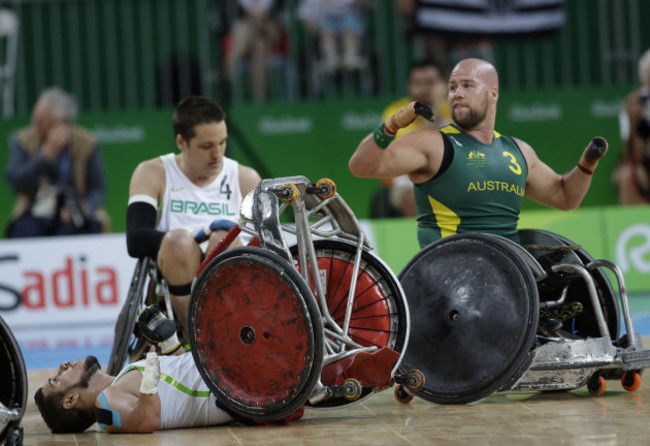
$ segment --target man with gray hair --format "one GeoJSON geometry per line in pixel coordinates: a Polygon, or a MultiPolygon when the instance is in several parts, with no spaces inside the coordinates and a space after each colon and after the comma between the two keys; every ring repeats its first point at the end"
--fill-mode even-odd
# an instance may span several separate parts
{"type": "Polygon", "coordinates": [[[30,126],[19,130],[11,146],[6,175],[8,183],[17,196],[6,235],[11,238],[107,232],[108,219],[102,207],[105,197],[105,186],[103,166],[95,137],[87,130],[75,125],[77,106],[75,99],[60,88],[49,88],[42,92],[33,110],[30,126]]]}

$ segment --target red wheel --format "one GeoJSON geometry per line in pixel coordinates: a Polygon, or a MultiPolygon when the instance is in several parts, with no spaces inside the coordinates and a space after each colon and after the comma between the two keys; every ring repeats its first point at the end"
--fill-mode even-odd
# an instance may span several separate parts
{"type": "Polygon", "coordinates": [[[291,414],[302,406],[311,394],[320,376],[323,357],[323,329],[319,311],[306,283],[289,263],[273,252],[261,248],[242,247],[229,250],[216,257],[201,274],[191,297],[190,310],[190,334],[191,350],[198,368],[205,382],[226,408],[244,417],[255,419],[279,419],[291,414]]]}
{"type": "Polygon", "coordinates": [[[606,382],[604,377],[599,375],[594,375],[589,381],[587,385],[588,390],[591,395],[595,396],[602,396],[606,389],[606,382]]]}
{"type": "Polygon", "coordinates": [[[621,378],[621,382],[624,389],[631,392],[638,390],[641,384],[641,377],[638,371],[627,371],[623,373],[621,378]]]}
{"type": "Polygon", "coordinates": [[[406,391],[402,385],[401,384],[396,386],[394,391],[394,395],[397,401],[402,404],[406,404],[410,403],[413,399],[414,397],[406,391]]]}
{"type": "Polygon", "coordinates": [[[327,178],[322,178],[316,183],[316,187],[319,189],[318,196],[322,198],[322,199],[326,199],[331,197],[335,195],[336,191],[336,185],[331,179],[327,178]]]}
{"type": "MultiPolygon", "coordinates": [[[[365,346],[388,347],[400,353],[405,346],[408,332],[408,317],[404,294],[392,271],[377,257],[370,252],[363,250],[356,280],[355,296],[348,337],[359,344],[365,346]]],[[[318,267],[318,272],[325,289],[325,297],[330,315],[339,326],[343,326],[348,296],[352,280],[352,274],[357,246],[344,242],[324,239],[314,241],[318,267]]],[[[325,408],[347,404],[347,400],[339,398],[323,401],[313,405],[317,408],[325,408]]],[[[328,385],[340,385],[348,377],[342,372],[334,381],[322,383],[328,385]]],[[[297,259],[298,247],[294,245],[291,249],[297,269],[300,270],[297,259]]],[[[364,388],[363,397],[372,393],[372,388],[364,388]]],[[[311,286],[314,291],[313,281],[311,286]]]]}
{"type": "MultiPolygon", "coordinates": [[[[368,251],[363,251],[356,283],[353,310],[351,317],[349,336],[354,341],[364,346],[388,347],[399,352],[405,345],[407,329],[406,309],[403,293],[392,273],[381,260],[368,251]]],[[[357,247],[348,243],[330,240],[316,240],[314,244],[321,279],[323,283],[329,312],[339,326],[343,326],[348,295],[352,281],[353,265],[357,247]]],[[[293,246],[292,253],[295,260],[297,255],[297,247],[293,246]]],[[[314,285],[312,281],[311,286],[314,291],[314,285]]],[[[296,260],[296,267],[300,270],[296,260]]]]}

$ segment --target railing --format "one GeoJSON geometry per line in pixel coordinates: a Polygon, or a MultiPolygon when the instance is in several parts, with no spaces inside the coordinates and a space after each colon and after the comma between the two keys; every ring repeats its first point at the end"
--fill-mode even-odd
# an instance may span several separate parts
{"type": "MultiPolygon", "coordinates": [[[[245,62],[239,65],[232,81],[226,77],[224,47],[238,13],[237,2],[232,0],[0,0],[0,7],[14,11],[20,20],[13,98],[0,97],[10,111],[4,115],[28,115],[40,91],[55,84],[73,92],[84,111],[149,109],[172,105],[179,98],[191,93],[204,93],[228,105],[253,101],[245,62]]],[[[637,82],[637,59],[650,45],[650,29],[642,23],[650,16],[650,2],[638,0],[566,0],[567,20],[563,30],[548,35],[493,40],[487,52],[500,70],[502,89],[528,89],[632,84],[637,82]]],[[[409,63],[421,53],[418,47],[404,38],[404,21],[398,10],[397,1],[375,0],[365,14],[366,30],[362,45],[366,65],[358,70],[327,75],[321,71],[318,39],[306,30],[298,15],[299,0],[284,0],[274,15],[280,25],[285,45],[269,58],[269,82],[267,100],[285,102],[331,98],[361,98],[379,95],[396,97],[405,94],[409,63]]],[[[0,36],[0,66],[6,66],[10,56],[0,36]]]]}

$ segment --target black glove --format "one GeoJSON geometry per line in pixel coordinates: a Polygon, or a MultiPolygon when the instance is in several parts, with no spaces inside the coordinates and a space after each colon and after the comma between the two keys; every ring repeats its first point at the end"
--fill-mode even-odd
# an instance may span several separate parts
{"type": "Polygon", "coordinates": [[[596,137],[592,139],[590,144],[585,152],[585,160],[590,162],[598,160],[605,154],[608,148],[608,144],[604,138],[600,137],[596,137]]]}
{"type": "Polygon", "coordinates": [[[429,121],[434,123],[434,114],[432,109],[429,105],[416,101],[414,105],[415,113],[423,117],[429,121]]]}

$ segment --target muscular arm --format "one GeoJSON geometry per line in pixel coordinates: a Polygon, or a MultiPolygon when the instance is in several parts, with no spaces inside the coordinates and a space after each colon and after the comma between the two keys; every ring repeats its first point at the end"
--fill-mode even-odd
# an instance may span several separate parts
{"type": "Polygon", "coordinates": [[[388,143],[400,129],[409,125],[418,115],[433,121],[433,113],[429,106],[416,102],[412,102],[398,110],[384,121],[377,130],[364,138],[360,143],[349,161],[349,168],[352,174],[359,177],[376,178],[390,178],[408,174],[414,182],[425,181],[433,176],[439,167],[441,162],[444,146],[441,134],[436,131],[424,131],[414,132],[388,143]],[[374,139],[377,133],[378,140],[374,139]],[[377,140],[383,145],[378,145],[377,140]]]}
{"type": "MultiPolygon", "coordinates": [[[[157,393],[151,395],[139,393],[138,389],[143,375],[138,371],[133,371],[128,373],[115,384],[111,386],[104,391],[110,410],[119,411],[121,420],[121,427],[113,426],[105,426],[106,432],[139,433],[147,433],[152,432],[159,428],[161,423],[160,415],[161,411],[161,404],[160,399],[157,393]]],[[[96,407],[101,407],[100,403],[96,401],[96,407]]]]}
{"type": "MultiPolygon", "coordinates": [[[[569,172],[560,175],[539,159],[533,149],[524,141],[516,140],[526,159],[529,171],[526,186],[526,196],[544,205],[562,210],[572,210],[579,206],[587,192],[591,183],[592,176],[582,171],[577,165],[569,172]]],[[[599,159],[591,159],[587,155],[589,151],[589,145],[578,162],[593,173],[599,159]]]]}
{"type": "Polygon", "coordinates": [[[431,178],[437,171],[442,160],[444,145],[440,132],[432,130],[420,130],[408,134],[394,141],[385,149],[378,148],[371,133],[362,140],[349,161],[349,167],[352,174],[358,177],[371,178],[389,178],[407,174],[415,182],[422,182],[431,178]]]}

